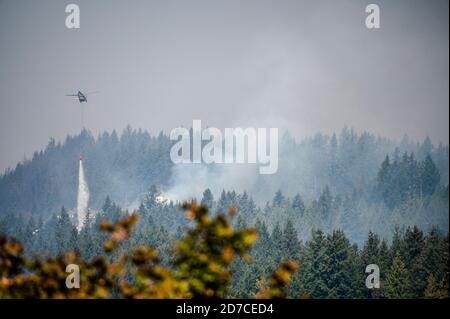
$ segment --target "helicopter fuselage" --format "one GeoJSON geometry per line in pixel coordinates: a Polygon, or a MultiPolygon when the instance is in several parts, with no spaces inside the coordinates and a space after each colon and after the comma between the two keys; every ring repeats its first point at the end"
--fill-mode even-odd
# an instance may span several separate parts
{"type": "Polygon", "coordinates": [[[87,99],[85,95],[79,91],[78,92],[78,98],[80,103],[85,102],[87,102],[87,99]]]}

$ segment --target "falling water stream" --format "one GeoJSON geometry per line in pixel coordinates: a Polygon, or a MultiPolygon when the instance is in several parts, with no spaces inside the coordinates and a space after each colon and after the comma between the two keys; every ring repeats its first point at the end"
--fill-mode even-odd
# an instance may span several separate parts
{"type": "Polygon", "coordinates": [[[80,159],[79,164],[79,181],[77,201],[77,209],[78,223],[77,228],[79,232],[84,225],[87,213],[88,207],[89,195],[89,191],[87,183],[85,177],[83,166],[83,160],[80,159]]]}

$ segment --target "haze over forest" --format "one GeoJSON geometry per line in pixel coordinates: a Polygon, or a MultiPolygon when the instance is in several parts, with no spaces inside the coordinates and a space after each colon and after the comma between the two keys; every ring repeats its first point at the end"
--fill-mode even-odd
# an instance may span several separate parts
{"type": "Polygon", "coordinates": [[[416,0],[378,1],[381,11],[381,29],[369,31],[364,24],[366,3],[358,1],[309,1],[287,0],[275,3],[269,0],[255,1],[135,1],[131,4],[118,1],[77,1],[81,9],[81,29],[71,31],[65,27],[65,3],[46,0],[38,1],[0,1],[0,152],[0,171],[13,167],[25,157],[30,159],[34,151],[44,148],[51,136],[62,142],[66,135],[79,133],[82,127],[79,102],[63,95],[79,91],[101,91],[90,97],[86,106],[84,126],[95,135],[115,129],[120,132],[129,124],[135,128],[142,127],[154,135],[181,125],[190,126],[193,119],[201,119],[204,124],[215,127],[277,127],[300,140],[321,132],[330,136],[347,125],[360,133],[366,131],[400,141],[405,133],[414,141],[423,141],[428,135],[437,146],[441,141],[447,144],[449,122],[448,1],[420,1],[416,0]]]}
{"type": "Polygon", "coordinates": [[[81,29],[67,29],[64,1],[0,1],[0,256],[7,256],[0,272],[0,298],[76,296],[61,278],[52,278],[51,273],[65,274],[61,264],[78,256],[80,264],[91,266],[78,297],[118,297],[122,292],[127,297],[252,297],[281,279],[285,292],[272,296],[325,298],[448,298],[449,286],[448,252],[449,204],[449,2],[445,0],[379,0],[381,29],[366,29],[366,2],[350,0],[232,0],[222,1],[194,0],[76,1],[81,11],[81,29]],[[168,134],[176,126],[190,128],[194,120],[200,120],[203,128],[277,128],[279,132],[278,171],[269,175],[259,174],[259,164],[174,164],[169,155],[174,142],[168,134]],[[380,289],[367,289],[365,270],[370,263],[380,266],[380,289]],[[71,93],[99,91],[82,103],[71,93]],[[188,205],[184,216],[179,204],[192,198],[202,205],[188,205]],[[140,269],[107,266],[120,260],[140,269]],[[21,257],[40,256],[31,263],[21,257]],[[238,258],[247,249],[251,258],[238,258]],[[125,284],[132,272],[132,288],[125,284]],[[121,268],[126,280],[117,280],[121,268]],[[54,288],[57,281],[63,292],[54,288]]]}

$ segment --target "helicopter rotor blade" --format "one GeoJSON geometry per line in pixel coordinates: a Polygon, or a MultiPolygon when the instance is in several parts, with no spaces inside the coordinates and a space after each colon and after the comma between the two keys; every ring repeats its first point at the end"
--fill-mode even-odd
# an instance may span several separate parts
{"type": "Polygon", "coordinates": [[[92,92],[88,92],[84,94],[86,96],[91,94],[95,94],[100,92],[98,91],[90,91],[92,92]]]}

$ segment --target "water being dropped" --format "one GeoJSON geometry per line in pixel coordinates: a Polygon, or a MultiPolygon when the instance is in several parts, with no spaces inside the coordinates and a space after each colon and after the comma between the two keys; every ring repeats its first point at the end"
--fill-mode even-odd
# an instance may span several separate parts
{"type": "Polygon", "coordinates": [[[77,228],[79,232],[84,225],[87,213],[88,207],[89,195],[89,191],[84,172],[82,159],[80,159],[79,164],[79,181],[77,201],[77,209],[78,223],[77,228]]]}

